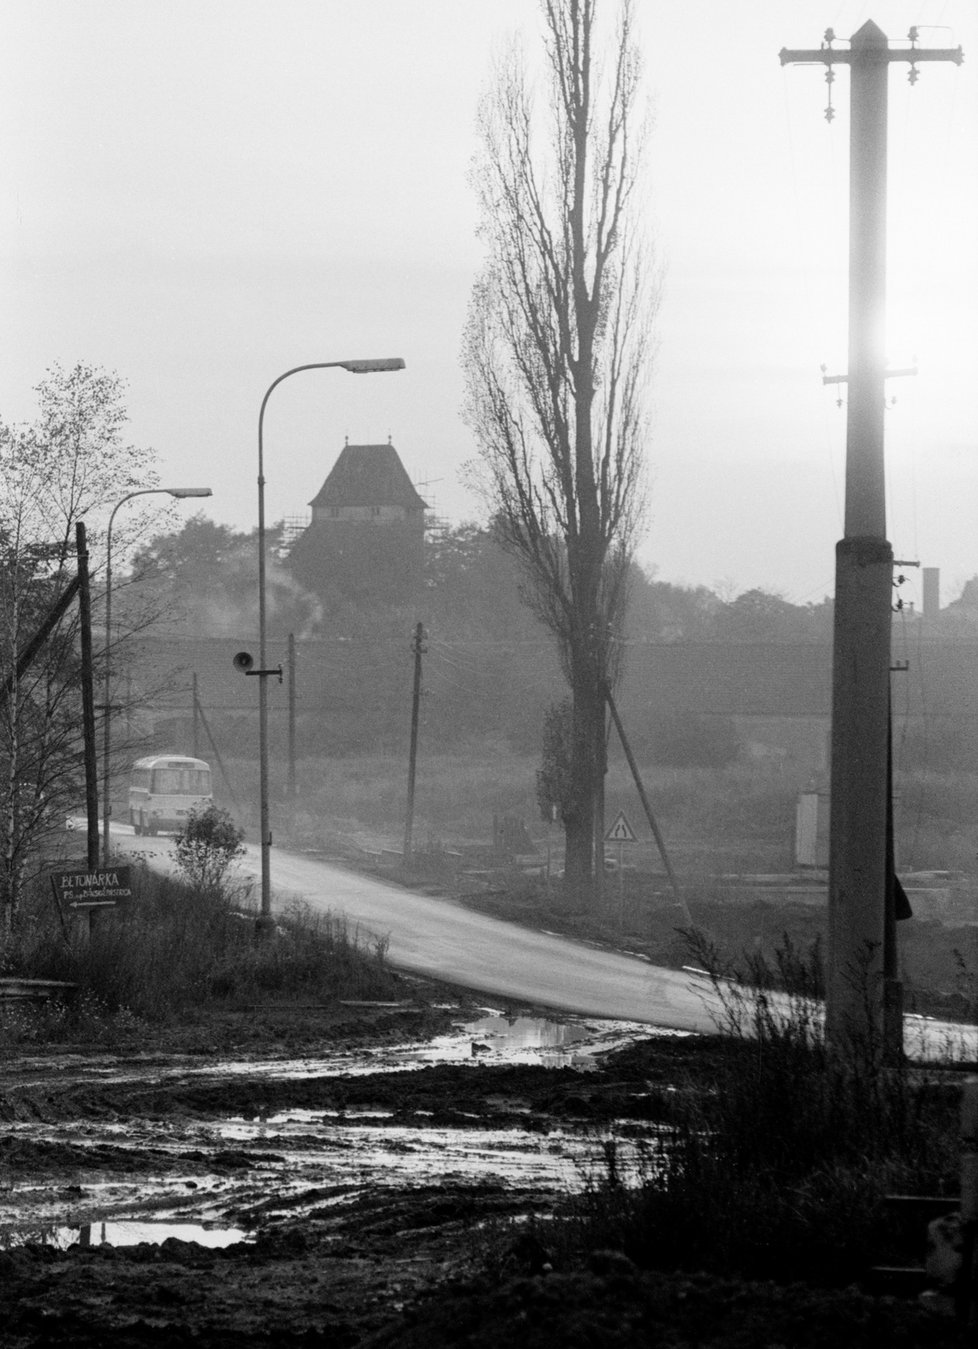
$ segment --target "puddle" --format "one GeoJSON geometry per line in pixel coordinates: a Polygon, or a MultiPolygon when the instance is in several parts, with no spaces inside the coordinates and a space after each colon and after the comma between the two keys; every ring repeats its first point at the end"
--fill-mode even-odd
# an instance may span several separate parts
{"type": "MultiPolygon", "coordinates": [[[[568,1017],[559,1021],[546,1018],[510,1017],[487,1007],[476,1017],[460,1011],[456,1029],[429,1041],[286,1059],[209,1059],[204,1062],[188,1057],[142,1063],[131,1059],[106,1063],[104,1059],[65,1056],[62,1065],[65,1079],[77,1082],[92,1081],[134,1085],[149,1080],[161,1085],[177,1080],[251,1076],[279,1079],[346,1075],[358,1077],[400,1069],[422,1068],[436,1063],[499,1062],[588,1069],[596,1055],[647,1037],[687,1037],[690,1032],[654,1027],[644,1023],[568,1017]]],[[[21,1089],[50,1080],[51,1061],[25,1058],[18,1062],[17,1081],[21,1089]]]]}
{"type": "Polygon", "coordinates": [[[287,1111],[267,1121],[228,1120],[216,1127],[222,1141],[246,1148],[264,1146],[316,1170],[318,1180],[409,1185],[442,1177],[470,1181],[490,1178],[511,1183],[573,1188],[580,1179],[579,1170],[600,1154],[609,1131],[587,1133],[555,1126],[542,1130],[439,1126],[371,1128],[369,1124],[324,1124],[324,1111],[287,1111]]]}
{"type": "MultiPolygon", "coordinates": [[[[402,1127],[384,1105],[363,1105],[352,1111],[280,1109],[264,1117],[179,1120],[154,1118],[12,1122],[4,1127],[12,1135],[80,1151],[108,1142],[118,1151],[111,1169],[78,1165],[57,1185],[27,1179],[0,1189],[0,1250],[38,1241],[57,1247],[159,1243],[171,1237],[213,1248],[250,1240],[249,1227],[352,1201],[378,1187],[419,1187],[443,1182],[503,1184],[514,1189],[581,1190],[601,1167],[608,1143],[614,1142],[623,1173],[646,1171],[657,1149],[655,1125],[624,1120],[598,1130],[530,1121],[508,1127],[452,1126],[424,1123],[402,1127]],[[147,1177],[143,1163],[128,1169],[118,1152],[161,1155],[160,1173],[147,1177]]],[[[277,1079],[368,1075],[448,1064],[509,1064],[594,1069],[597,1055],[652,1034],[683,1034],[631,1023],[569,1017],[562,1020],[510,1016],[485,1007],[479,1016],[460,1013],[456,1028],[433,1041],[292,1059],[215,1061],[73,1062],[68,1073],[77,1080],[152,1081],[165,1091],[168,1084],[253,1076],[277,1079]]],[[[512,1102],[511,1113],[520,1114],[520,1101],[512,1102]]]]}
{"type": "MultiPolygon", "coordinates": [[[[544,1133],[470,1127],[385,1128],[381,1133],[367,1126],[331,1127],[323,1135],[315,1135],[313,1121],[296,1112],[269,1132],[267,1142],[289,1158],[289,1169],[266,1188],[256,1210],[264,1222],[355,1202],[358,1197],[378,1187],[409,1189],[434,1183],[502,1184],[510,1191],[578,1193],[605,1170],[606,1145],[614,1143],[619,1174],[625,1185],[651,1174],[658,1149],[655,1126],[641,1123],[639,1136],[630,1136],[626,1120],[611,1130],[584,1132],[554,1127],[544,1133]]],[[[267,1125],[231,1120],[222,1126],[223,1137],[253,1148],[267,1125]]]]}
{"type": "MultiPolygon", "coordinates": [[[[591,1018],[566,1017],[561,1020],[520,1016],[514,1017],[486,1008],[480,1016],[465,1020],[453,1031],[428,1042],[406,1046],[386,1052],[387,1062],[396,1061],[400,1067],[425,1066],[438,1063],[488,1062],[574,1068],[585,1071],[594,1067],[596,1056],[648,1037],[688,1037],[689,1032],[657,1028],[641,1023],[591,1018]]],[[[375,1066],[366,1071],[377,1071],[375,1066]]]]}
{"type": "Polygon", "coordinates": [[[199,1066],[185,1066],[179,1071],[185,1077],[244,1075],[297,1078],[345,1075],[358,1077],[401,1069],[412,1069],[441,1064],[501,1062],[556,1067],[570,1066],[583,1070],[593,1067],[595,1056],[648,1036],[686,1037],[690,1032],[654,1028],[643,1023],[580,1018],[558,1021],[545,1018],[508,1017],[497,1011],[485,1009],[476,1017],[461,1016],[455,1029],[431,1040],[395,1046],[368,1047],[351,1054],[324,1055],[313,1058],[253,1062],[237,1060],[199,1066]]]}
{"type": "Polygon", "coordinates": [[[552,1066],[571,1066],[586,1069],[594,1067],[594,1055],[632,1037],[638,1028],[624,1023],[602,1023],[599,1028],[595,1023],[570,1021],[558,1022],[542,1018],[510,1017],[491,1012],[467,1023],[461,1029],[411,1050],[411,1057],[424,1064],[504,1059],[507,1063],[552,1066]]]}
{"type": "Polygon", "coordinates": [[[253,1236],[242,1229],[205,1226],[198,1223],[176,1223],[155,1221],[109,1221],[88,1223],[77,1226],[57,1226],[41,1228],[13,1228],[0,1231],[0,1249],[11,1249],[31,1243],[44,1244],[63,1251],[73,1246],[90,1247],[105,1245],[118,1247],[142,1244],[160,1244],[171,1238],[215,1249],[253,1240],[253,1236]]]}
{"type": "MultiPolygon", "coordinates": [[[[583,1131],[551,1126],[547,1131],[472,1127],[406,1127],[325,1120],[322,1111],[291,1110],[265,1120],[231,1119],[193,1127],[192,1146],[219,1160],[229,1146],[246,1149],[250,1163],[238,1173],[224,1174],[206,1168],[194,1178],[175,1173],[153,1177],[120,1174],[62,1188],[23,1184],[0,1191],[0,1250],[36,1241],[63,1249],[72,1245],[127,1245],[177,1238],[211,1247],[249,1240],[248,1227],[355,1202],[376,1188],[409,1188],[440,1183],[496,1183],[515,1191],[579,1192],[602,1170],[606,1146],[614,1140],[621,1177],[647,1175],[656,1151],[656,1126],[620,1120],[610,1129],[583,1131]]],[[[143,1121],[134,1148],[150,1146],[175,1153],[191,1139],[166,1138],[164,1127],[143,1121]]],[[[80,1126],[63,1125],[45,1131],[51,1140],[80,1143],[80,1126]]]]}

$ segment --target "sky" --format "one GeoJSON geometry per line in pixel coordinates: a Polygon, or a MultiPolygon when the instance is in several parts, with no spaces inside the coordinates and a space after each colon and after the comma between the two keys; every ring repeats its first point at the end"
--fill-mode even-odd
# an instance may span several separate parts
{"type": "MultiPolygon", "coordinates": [[[[365,377],[331,369],[294,375],[270,396],[264,424],[267,520],[303,517],[344,443],[393,442],[423,497],[451,524],[485,517],[463,471],[477,450],[462,417],[461,337],[469,298],[483,256],[469,171],[476,146],[476,111],[496,54],[517,33],[537,51],[540,7],[529,0],[15,0],[0,0],[7,59],[0,97],[0,280],[7,324],[0,374],[0,418],[29,422],[37,411],[33,389],[53,363],[103,365],[126,380],[130,441],[156,450],[161,484],[213,487],[204,513],[241,531],[257,524],[257,416],[268,385],[294,365],[351,358],[402,356],[404,371],[365,377]]],[[[640,38],[653,127],[637,201],[663,272],[647,457],[650,507],[637,557],[660,580],[713,587],[727,598],[759,586],[799,603],[818,602],[834,588],[834,545],[842,533],[846,413],[820,371],[843,372],[846,358],[848,70],[838,66],[829,124],[823,67],[780,66],[779,50],[817,48],[827,27],[846,40],[870,17],[896,42],[916,23],[923,47],[964,47],[965,64],[925,63],[912,87],[903,62],[890,65],[887,358],[920,373],[887,382],[887,520],[896,557],[940,569],[943,604],[978,570],[978,12],[975,0],[682,0],[637,0],[640,38]]],[[[903,597],[920,602],[917,571],[903,597]]]]}

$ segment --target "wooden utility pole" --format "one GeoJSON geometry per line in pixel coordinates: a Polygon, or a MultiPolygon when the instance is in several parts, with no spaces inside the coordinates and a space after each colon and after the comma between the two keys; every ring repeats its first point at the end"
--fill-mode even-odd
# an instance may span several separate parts
{"type": "Polygon", "coordinates": [[[199,728],[200,720],[198,682],[197,672],[193,672],[192,677],[192,753],[195,758],[200,758],[200,743],[199,728]]]}
{"type": "Polygon", "coordinates": [[[426,649],[423,644],[424,633],[422,622],[417,622],[412,647],[414,658],[414,672],[410,740],[408,786],[403,854],[404,863],[409,864],[412,852],[412,843],[420,700],[422,668],[422,656],[426,649]]]}
{"type": "Polygon", "coordinates": [[[288,651],[287,660],[289,680],[288,685],[288,757],[287,800],[294,805],[297,795],[296,768],[296,645],[294,633],[290,633],[288,639],[288,651]]]}
{"type": "MultiPolygon", "coordinates": [[[[193,680],[192,688],[193,704],[193,717],[195,730],[194,757],[200,757],[197,739],[197,729],[198,725],[203,729],[210,747],[209,756],[216,762],[229,797],[235,809],[239,810],[240,806],[229,776],[199,697],[198,681],[195,673],[193,680]]],[[[131,707],[131,694],[126,704],[131,707]]]]}
{"type": "MultiPolygon", "coordinates": [[[[95,739],[94,683],[90,591],[86,528],[84,522],[78,521],[76,525],[76,544],[80,631],[82,711],[87,825],[87,865],[92,872],[99,867],[99,830],[97,769],[95,739]]],[[[102,809],[109,808],[106,801],[102,809]]]]}
{"type": "MultiPolygon", "coordinates": [[[[848,50],[833,48],[835,36],[830,28],[820,50],[780,51],[781,65],[823,63],[831,96],[835,64],[850,67],[850,169],[848,385],[844,538],[837,544],[833,662],[829,886],[829,937],[826,988],[826,1035],[833,1047],[850,1051],[880,1045],[894,1057],[902,1050],[902,991],[896,973],[893,885],[887,885],[888,756],[890,645],[893,555],[886,537],[884,443],[887,84],[891,61],[910,62],[910,83],[916,82],[918,62],[962,60],[961,49],[919,49],[916,29],[911,29],[906,47],[892,49],[880,27],[869,20],[852,36],[848,50]]],[[[826,119],[834,117],[830,99],[826,119]]]]}

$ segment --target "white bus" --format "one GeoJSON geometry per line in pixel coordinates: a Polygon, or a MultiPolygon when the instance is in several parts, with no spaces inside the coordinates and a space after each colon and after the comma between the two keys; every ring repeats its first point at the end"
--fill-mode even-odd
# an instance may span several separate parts
{"type": "Polygon", "coordinates": [[[197,758],[165,754],[141,758],[134,763],[131,773],[129,792],[129,821],[133,826],[136,835],[155,835],[161,831],[175,831],[183,828],[194,807],[208,804],[212,799],[212,776],[209,764],[197,758]]]}

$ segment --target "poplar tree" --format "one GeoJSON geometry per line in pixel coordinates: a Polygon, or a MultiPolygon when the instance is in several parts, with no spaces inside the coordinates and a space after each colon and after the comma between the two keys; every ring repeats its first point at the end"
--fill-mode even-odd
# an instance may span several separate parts
{"type": "Polygon", "coordinates": [[[601,893],[606,694],[617,678],[629,570],[644,503],[643,468],[648,433],[644,395],[650,363],[656,284],[635,207],[646,120],[639,106],[640,76],[631,0],[542,0],[545,99],[538,104],[517,47],[499,62],[479,113],[480,148],[473,171],[487,258],[473,291],[463,345],[466,391],[465,414],[480,449],[474,472],[487,497],[499,538],[521,563],[525,598],[555,638],[571,698],[571,789],[561,806],[566,841],[565,888],[572,905],[601,893]]]}

